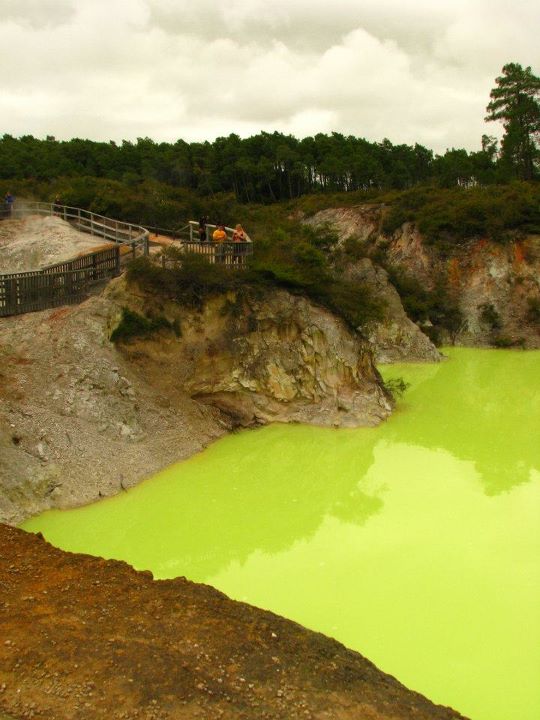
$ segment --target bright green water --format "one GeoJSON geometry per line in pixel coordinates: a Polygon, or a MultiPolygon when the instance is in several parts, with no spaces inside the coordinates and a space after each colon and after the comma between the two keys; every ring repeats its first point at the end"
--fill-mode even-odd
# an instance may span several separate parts
{"type": "Polygon", "coordinates": [[[24,524],[65,549],[124,559],[139,569],[150,568],[160,578],[181,575],[216,586],[233,597],[269,609],[343,641],[412,688],[477,720],[539,720],[540,704],[540,352],[457,350],[449,351],[450,361],[439,365],[403,365],[385,369],[386,377],[402,376],[412,384],[390,420],[377,429],[335,430],[279,425],[229,436],[194,458],[170,468],[125,494],[76,511],[49,512],[24,524]]]}

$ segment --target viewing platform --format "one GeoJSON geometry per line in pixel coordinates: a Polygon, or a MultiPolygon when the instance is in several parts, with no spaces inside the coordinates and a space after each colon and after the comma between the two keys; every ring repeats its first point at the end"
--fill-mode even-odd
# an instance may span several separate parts
{"type": "Polygon", "coordinates": [[[88,296],[92,286],[120,275],[125,265],[131,260],[141,256],[147,256],[165,265],[166,258],[164,253],[159,254],[152,250],[161,247],[175,247],[182,253],[189,253],[204,256],[210,264],[219,264],[232,270],[239,270],[246,267],[248,258],[253,254],[253,243],[248,236],[244,242],[233,241],[234,228],[225,227],[226,238],[218,243],[211,239],[216,226],[212,224],[206,225],[205,239],[199,240],[199,223],[191,221],[177,231],[146,227],[113,219],[79,208],[54,203],[18,201],[1,213],[0,220],[8,221],[35,216],[53,216],[68,223],[78,231],[89,234],[102,241],[95,250],[63,261],[29,270],[0,274],[0,317],[45,309],[80,302],[88,296]]]}
{"type": "Polygon", "coordinates": [[[182,251],[204,256],[212,264],[222,264],[232,269],[242,269],[246,267],[248,258],[253,255],[253,242],[250,237],[246,235],[246,241],[233,241],[235,229],[227,226],[223,226],[228,238],[219,243],[212,239],[213,233],[218,226],[214,224],[205,224],[205,240],[200,240],[199,235],[199,223],[195,221],[189,221],[189,223],[178,230],[172,231],[157,227],[148,227],[150,234],[149,240],[150,246],[150,253],[152,253],[152,246],[171,247],[176,247],[182,251]]]}

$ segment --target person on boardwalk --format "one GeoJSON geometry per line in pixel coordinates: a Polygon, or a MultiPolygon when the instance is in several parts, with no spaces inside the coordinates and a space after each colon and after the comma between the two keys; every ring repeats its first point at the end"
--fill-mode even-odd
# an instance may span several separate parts
{"type": "Polygon", "coordinates": [[[247,236],[241,224],[236,224],[232,239],[233,241],[233,264],[240,265],[242,262],[245,247],[244,243],[247,242],[247,236]]]}
{"type": "Polygon", "coordinates": [[[207,222],[207,217],[203,216],[199,219],[198,231],[199,239],[199,243],[203,243],[207,241],[207,232],[206,228],[207,222]]]}
{"type": "Polygon", "coordinates": [[[7,217],[11,217],[14,201],[14,196],[8,191],[5,196],[4,199],[4,213],[7,217]]]}
{"type": "Polygon", "coordinates": [[[63,204],[62,200],[58,194],[55,197],[55,198],[53,206],[53,210],[54,214],[60,216],[62,212],[63,204]]]}
{"type": "Polygon", "coordinates": [[[212,236],[213,241],[216,243],[215,252],[215,259],[216,263],[223,263],[225,260],[225,246],[224,244],[227,239],[227,235],[223,224],[218,224],[212,236]]]}

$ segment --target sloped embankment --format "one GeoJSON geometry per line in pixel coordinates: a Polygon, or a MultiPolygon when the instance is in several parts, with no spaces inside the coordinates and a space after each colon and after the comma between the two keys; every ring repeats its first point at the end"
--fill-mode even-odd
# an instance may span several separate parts
{"type": "Polygon", "coordinates": [[[56,549],[38,537],[0,524],[0,579],[4,603],[10,612],[0,615],[0,708],[18,718],[93,720],[101,716],[114,720],[177,720],[184,718],[262,719],[403,720],[458,720],[462,717],[452,710],[435,705],[376,668],[371,662],[335,641],[265,611],[231,600],[212,588],[184,580],[153,581],[150,574],[137,572],[124,563],[71,554],[56,549]]]}

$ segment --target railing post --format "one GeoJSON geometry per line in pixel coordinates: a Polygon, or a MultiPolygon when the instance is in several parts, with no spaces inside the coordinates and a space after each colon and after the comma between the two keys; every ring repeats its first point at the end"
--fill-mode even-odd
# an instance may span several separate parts
{"type": "Polygon", "coordinates": [[[118,243],[115,247],[115,274],[117,277],[120,273],[120,246],[118,243]]]}

